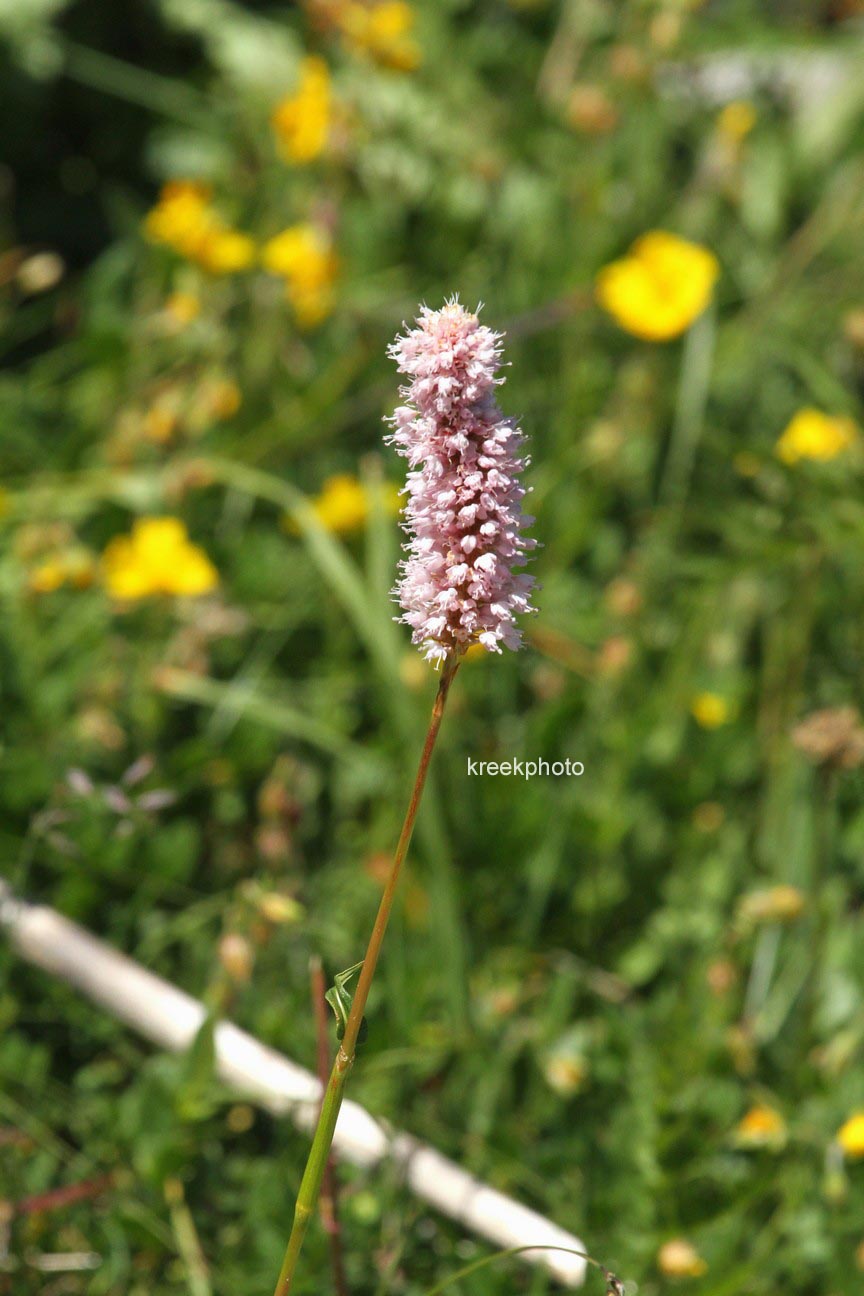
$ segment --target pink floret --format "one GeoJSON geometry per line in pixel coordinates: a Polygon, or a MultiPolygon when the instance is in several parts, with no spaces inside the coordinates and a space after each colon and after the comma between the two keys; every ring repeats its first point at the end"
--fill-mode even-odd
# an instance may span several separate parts
{"type": "Polygon", "coordinates": [[[435,663],[478,642],[487,650],[518,649],[522,641],[515,615],[534,610],[531,604],[534,577],[520,571],[537,542],[521,533],[534,521],[520,509],[527,489],[518,480],[528,460],[519,453],[525,440],[517,424],[503,415],[495,399],[495,387],[505,380],[496,376],[501,362],[501,336],[481,324],[454,299],[437,312],[423,306],[416,326],[394,342],[388,353],[410,380],[399,392],[406,401],[392,416],[390,442],[409,462],[403,525],[410,538],[395,593],[404,612],[400,619],[412,628],[412,641],[424,649],[424,655],[435,663]]]}

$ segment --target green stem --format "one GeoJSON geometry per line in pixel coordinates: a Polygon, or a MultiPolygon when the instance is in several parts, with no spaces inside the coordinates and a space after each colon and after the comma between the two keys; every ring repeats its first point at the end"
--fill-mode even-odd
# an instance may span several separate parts
{"type": "Polygon", "coordinates": [[[709,309],[696,321],[685,336],[672,434],[659,490],[659,502],[675,511],[683,507],[687,495],[698,446],[702,436],[713,359],[716,327],[713,312],[709,309]]]}
{"type": "Polygon", "coordinates": [[[347,1079],[354,1062],[358,1035],[370,989],[390,915],[403,863],[407,853],[451,683],[459,666],[459,656],[451,655],[445,661],[408,807],[366,952],[342,1040],[328,1082],[306,1167],[299,1188],[292,1228],[274,1296],[286,1296],[290,1291],[298,1259],[310,1219],[317,1205],[347,1079]]]}
{"type": "Polygon", "coordinates": [[[814,1035],[819,1001],[820,980],[824,968],[826,944],[829,931],[830,921],[823,887],[833,858],[836,827],[837,771],[829,765],[818,770],[817,785],[815,836],[812,867],[809,887],[812,916],[810,967],[805,1000],[804,1024],[811,1041],[814,1035]]]}

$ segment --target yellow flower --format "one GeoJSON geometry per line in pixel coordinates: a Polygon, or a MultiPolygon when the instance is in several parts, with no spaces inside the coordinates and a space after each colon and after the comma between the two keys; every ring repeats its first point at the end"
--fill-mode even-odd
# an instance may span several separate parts
{"type": "Polygon", "coordinates": [[[255,260],[255,245],[248,236],[225,225],[210,205],[211,190],[206,186],[194,181],[174,181],[163,186],[158,202],[145,218],[145,232],[151,241],[164,244],[213,273],[226,274],[247,268],[255,260]]]}
{"type": "Polygon", "coordinates": [[[731,713],[731,709],[727,700],[720,695],[710,692],[704,692],[695,696],[692,700],[690,706],[691,713],[698,724],[705,729],[712,729],[720,727],[729,721],[731,713]]]}
{"type": "Polygon", "coordinates": [[[619,121],[619,113],[614,103],[603,88],[589,83],[578,83],[572,88],[566,107],[567,122],[576,130],[589,136],[599,136],[607,134],[615,129],[619,121]]]}
{"type": "Polygon", "coordinates": [[[196,596],[212,590],[218,583],[218,574],[206,554],[189,540],[185,526],[179,519],[164,518],[142,518],[135,522],[130,535],[117,537],[108,544],[102,558],[104,584],[110,595],[118,599],[131,600],[161,594],[196,596]]]}
{"type": "Polygon", "coordinates": [[[205,269],[215,274],[230,274],[246,269],[254,263],[256,256],[256,247],[254,241],[246,234],[216,223],[202,238],[197,248],[194,258],[205,269]]]}
{"type": "Polygon", "coordinates": [[[584,1085],[588,1069],[585,1059],[574,1053],[552,1052],[545,1059],[543,1070],[546,1081],[554,1091],[566,1097],[576,1093],[584,1085]]]}
{"type": "Polygon", "coordinates": [[[796,920],[804,910],[805,900],[803,893],[797,888],[789,884],[780,884],[772,887],[756,890],[742,897],[738,906],[738,919],[748,925],[753,925],[765,922],[788,922],[796,920]]]}
{"type": "Polygon", "coordinates": [[[141,425],[144,436],[155,443],[161,445],[168,443],[176,433],[180,417],[180,404],[178,392],[174,389],[168,389],[157,397],[143,415],[141,425]]]}
{"type": "Polygon", "coordinates": [[[94,560],[88,551],[80,547],[73,547],[63,550],[59,550],[47,557],[29,573],[27,584],[32,592],[42,594],[51,593],[67,584],[79,590],[89,587],[92,583],[94,575],[94,560]]]}
{"type": "Polygon", "coordinates": [[[326,63],[319,57],[309,57],[302,60],[299,86],[296,93],[282,100],[272,114],[271,122],[281,153],[287,161],[301,163],[312,161],[325,150],[330,130],[332,110],[330,76],[326,63]]]}
{"type": "Polygon", "coordinates": [[[29,588],[36,593],[51,593],[62,587],[66,579],[65,565],[58,558],[51,558],[42,563],[30,573],[28,580],[29,588]]]}
{"type": "Polygon", "coordinates": [[[786,1138],[786,1124],[782,1116],[774,1109],[765,1105],[754,1105],[740,1120],[735,1131],[735,1141],[740,1147],[753,1148],[768,1148],[777,1149],[783,1146],[786,1138]]]}
{"type": "Polygon", "coordinates": [[[328,232],[313,223],[302,223],[287,228],[270,240],[262,249],[262,263],[269,272],[285,279],[287,295],[299,324],[304,327],[311,327],[321,322],[331,312],[333,299],[333,285],[339,265],[328,232]]]}
{"type": "Polygon", "coordinates": [[[661,341],[677,337],[687,329],[709,304],[720,270],[716,257],[708,249],[669,233],[658,230],[647,233],[635,242],[626,256],[607,265],[598,274],[595,287],[598,301],[627,332],[647,340],[661,341]]]}
{"type": "Polygon", "coordinates": [[[171,324],[178,328],[182,328],[195,320],[200,313],[201,307],[200,299],[196,294],[184,291],[176,291],[167,298],[164,309],[171,324]]]}
{"type": "Polygon", "coordinates": [[[260,895],[257,902],[261,913],[269,922],[276,924],[293,924],[301,920],[305,912],[302,905],[291,896],[278,892],[267,892],[260,895]]]}
{"type": "Polygon", "coordinates": [[[145,218],[144,225],[145,232],[151,241],[168,245],[185,255],[190,255],[211,220],[210,198],[211,194],[210,188],[196,181],[179,180],[166,183],[162,188],[158,201],[145,218]]]}
{"type": "Polygon", "coordinates": [[[402,0],[373,0],[372,4],[357,0],[343,4],[339,12],[339,24],[348,45],[356,51],[363,53],[382,65],[402,71],[411,71],[419,65],[421,57],[419,48],[411,35],[414,23],[413,8],[402,0]]]}
{"type": "Polygon", "coordinates": [[[239,386],[233,380],[225,378],[217,378],[204,390],[209,414],[216,420],[227,420],[233,417],[240,409],[242,402],[242,396],[239,386]]]}
{"type": "Polygon", "coordinates": [[[831,460],[850,448],[857,441],[858,429],[853,419],[842,416],[831,416],[811,407],[804,407],[795,414],[776,443],[775,453],[786,465],[793,465],[802,459],[825,461],[831,460]]]}
{"type": "Polygon", "coordinates": [[[662,1245],[658,1253],[657,1261],[660,1272],[669,1277],[699,1277],[707,1271],[707,1264],[690,1242],[683,1238],[676,1238],[668,1241],[662,1245]]]}
{"type": "Polygon", "coordinates": [[[244,1134],[253,1127],[255,1120],[255,1110],[248,1104],[236,1104],[230,1108],[227,1114],[226,1123],[230,1132],[234,1134],[244,1134]]]}
{"type": "MultiPolygon", "coordinates": [[[[312,503],[318,518],[327,529],[340,534],[357,530],[365,524],[370,510],[371,499],[369,490],[356,478],[346,473],[327,478],[320,494],[312,503]]],[[[385,489],[383,502],[387,512],[397,513],[399,506],[398,488],[389,484],[385,489]]]]}
{"type": "Polygon", "coordinates": [[[864,1110],[854,1114],[842,1125],[837,1134],[837,1141],[846,1156],[852,1159],[858,1159],[864,1157],[864,1110]]]}
{"type": "Polygon", "coordinates": [[[729,103],[722,109],[717,118],[717,129],[721,136],[734,143],[738,143],[750,133],[756,124],[757,116],[754,105],[746,100],[737,100],[729,103]]]}

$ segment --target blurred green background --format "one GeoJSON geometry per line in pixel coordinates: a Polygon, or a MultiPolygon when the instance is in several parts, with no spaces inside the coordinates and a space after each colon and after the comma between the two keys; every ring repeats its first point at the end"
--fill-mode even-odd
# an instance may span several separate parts
{"type": "MultiPolygon", "coordinates": [[[[331,975],[362,955],[436,682],[391,617],[400,535],[392,499],[403,465],[381,440],[398,382],[384,349],[406,318],[454,293],[508,335],[502,405],[529,433],[540,602],[522,655],[472,657],[461,669],[370,1012],[370,1034],[350,1094],[572,1231],[645,1296],[852,1296],[864,1276],[864,886],[860,706],[864,599],[860,419],[864,357],[864,7],[856,0],[767,4],[749,0],[418,0],[411,6],[337,0],[241,5],[228,0],[8,0],[0,5],[0,315],[5,366],[0,374],[0,870],[17,893],[57,908],[307,1066],[315,1066],[308,960],[319,953],[331,975]],[[634,336],[595,301],[594,278],[645,232],[661,229],[708,248],[720,267],[715,286],[665,342],[634,336]],[[582,779],[467,778],[467,759],[583,760],[582,779]]],[[[274,1282],[308,1142],[220,1087],[198,1062],[161,1056],[60,984],[29,968],[0,944],[0,1292],[120,1296],[269,1294],[274,1282]],[[113,1186],[76,1204],[21,1212],[27,1197],[111,1174],[113,1186]],[[33,1255],[81,1250],[102,1258],[94,1272],[45,1275],[33,1255]]],[[[485,1248],[411,1198],[387,1170],[342,1170],[342,1212],[351,1292],[418,1296],[485,1248]]],[[[510,1261],[485,1269],[456,1289],[477,1296],[553,1291],[545,1277],[510,1261]]],[[[303,1255],[303,1292],[331,1291],[325,1235],[316,1228],[303,1255]]]]}

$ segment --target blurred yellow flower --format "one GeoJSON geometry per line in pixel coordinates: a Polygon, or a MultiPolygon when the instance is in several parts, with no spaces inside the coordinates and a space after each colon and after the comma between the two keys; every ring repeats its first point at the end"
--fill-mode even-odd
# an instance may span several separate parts
{"type": "Polygon", "coordinates": [[[664,231],[657,230],[645,234],[635,242],[626,256],[607,265],[597,275],[595,288],[597,299],[623,329],[640,338],[656,341],[672,339],[684,332],[707,307],[720,272],[719,263],[712,252],[701,246],[664,231]]]}
{"type": "Polygon", "coordinates": [[[738,918],[746,924],[751,925],[766,922],[787,922],[796,920],[805,908],[805,897],[799,889],[789,884],[779,884],[772,887],[755,890],[742,897],[738,906],[738,918]]]}
{"type": "Polygon", "coordinates": [[[719,114],[717,120],[717,129],[721,136],[734,143],[740,142],[752,131],[757,121],[757,115],[754,105],[748,100],[737,100],[726,104],[719,114]]]}
{"type": "Polygon", "coordinates": [[[323,153],[326,147],[331,125],[332,103],[330,75],[326,63],[320,57],[306,57],[301,64],[298,91],[279,102],[272,115],[271,123],[281,153],[288,162],[304,163],[312,161],[323,153]]]}
{"type": "Polygon", "coordinates": [[[235,932],[226,932],[220,938],[217,949],[219,961],[230,980],[238,984],[244,984],[250,980],[254,965],[254,951],[246,936],[235,932]]]}
{"type": "Polygon", "coordinates": [[[565,1097],[573,1095],[584,1085],[588,1072],[587,1064],[584,1058],[574,1053],[552,1052],[546,1058],[543,1065],[543,1073],[548,1084],[557,1093],[565,1097]]]}
{"type": "Polygon", "coordinates": [[[234,1134],[244,1134],[254,1125],[255,1117],[255,1109],[248,1104],[236,1104],[230,1108],[227,1114],[226,1123],[230,1132],[234,1134]]]}
{"type": "Polygon", "coordinates": [[[195,596],[210,592],[218,583],[217,571],[205,553],[190,541],[183,521],[170,517],[140,519],[135,522],[130,535],[117,537],[108,544],[102,558],[103,581],[109,594],[118,599],[131,600],[162,594],[195,596]]]}
{"type": "Polygon", "coordinates": [[[699,1277],[707,1271],[707,1264],[692,1244],[684,1238],[675,1238],[664,1243],[658,1252],[657,1263],[661,1273],[669,1277],[699,1277]]]}
{"type": "MultiPolygon", "coordinates": [[[[366,523],[372,499],[369,489],[355,477],[349,474],[338,474],[326,480],[321,492],[313,501],[313,508],[319,520],[328,530],[341,534],[357,530],[366,523]]],[[[398,487],[389,483],[384,489],[383,502],[388,513],[398,513],[399,503],[398,487]]]]}
{"type": "Polygon", "coordinates": [[[776,443],[775,453],[786,465],[793,465],[802,459],[825,461],[831,460],[850,448],[857,441],[858,429],[853,419],[843,416],[831,416],[811,407],[804,407],[795,414],[776,443]]]}
{"type": "Polygon", "coordinates": [[[736,1126],[735,1141],[740,1147],[753,1148],[769,1148],[778,1149],[785,1143],[787,1131],[786,1123],[781,1115],[774,1109],[766,1105],[757,1104],[748,1110],[736,1126]]]}
{"type": "Polygon", "coordinates": [[[145,218],[144,227],[147,237],[152,241],[166,245],[214,274],[230,274],[249,267],[255,260],[255,245],[250,237],[224,224],[211,205],[211,190],[197,181],[171,181],[163,187],[158,201],[145,218]]]}
{"type": "Polygon", "coordinates": [[[305,912],[303,906],[294,898],[286,894],[278,892],[265,892],[258,897],[258,906],[263,916],[270,922],[276,924],[294,924],[302,919],[305,912]]]}
{"type": "Polygon", "coordinates": [[[578,83],[572,87],[566,106],[566,115],[568,123],[575,130],[587,135],[596,136],[607,134],[617,127],[619,120],[619,113],[614,103],[602,87],[588,83],[578,83]]]}
{"type": "Polygon", "coordinates": [[[731,716],[731,709],[727,700],[718,694],[710,692],[703,692],[693,698],[690,705],[691,714],[699,725],[706,729],[712,729],[720,727],[728,722],[731,716]]]}
{"type": "Polygon", "coordinates": [[[195,320],[200,313],[201,307],[200,299],[196,294],[185,291],[176,291],[169,295],[165,303],[165,312],[171,324],[178,328],[182,328],[195,320]]]}
{"type": "Polygon", "coordinates": [[[864,1157],[864,1111],[853,1114],[842,1126],[837,1133],[837,1142],[842,1149],[845,1155],[851,1159],[859,1159],[864,1157]]]}
{"type": "Polygon", "coordinates": [[[238,272],[250,267],[256,259],[256,246],[251,237],[239,231],[216,224],[201,241],[195,258],[203,268],[215,274],[229,274],[238,272]]]}
{"type": "Polygon", "coordinates": [[[338,10],[338,22],[349,48],[365,54],[380,64],[400,71],[410,71],[416,68],[421,60],[420,50],[413,38],[414,12],[411,6],[401,0],[373,0],[365,3],[361,0],[347,0],[338,10]]]}
{"type": "Polygon", "coordinates": [[[411,651],[403,655],[399,664],[399,675],[401,683],[413,691],[417,691],[425,686],[429,678],[430,667],[416,651],[411,651]]]}
{"type": "Polygon", "coordinates": [[[172,439],[178,427],[180,416],[180,397],[176,388],[170,388],[158,395],[142,416],[141,429],[146,439],[163,446],[172,439]]]}
{"type": "Polygon", "coordinates": [[[51,593],[67,584],[79,590],[87,588],[92,584],[95,574],[95,563],[91,554],[85,549],[74,546],[64,550],[59,550],[47,557],[28,574],[27,585],[32,592],[42,594],[51,593]]]}
{"type": "Polygon", "coordinates": [[[210,385],[205,385],[203,396],[207,411],[212,418],[222,421],[232,418],[240,409],[242,402],[242,394],[237,383],[230,379],[224,378],[215,378],[210,385]]]}
{"type": "Polygon", "coordinates": [[[266,243],[260,256],[266,270],[285,279],[287,295],[299,324],[303,327],[312,327],[321,322],[331,312],[333,301],[333,286],[338,268],[338,261],[328,232],[321,227],[311,223],[301,223],[287,228],[266,243]]]}
{"type": "Polygon", "coordinates": [[[166,183],[162,188],[157,203],[146,216],[144,223],[145,232],[152,241],[168,245],[185,254],[189,254],[209,221],[211,191],[209,187],[197,181],[178,180],[166,183]]]}

